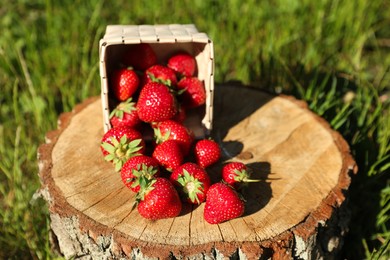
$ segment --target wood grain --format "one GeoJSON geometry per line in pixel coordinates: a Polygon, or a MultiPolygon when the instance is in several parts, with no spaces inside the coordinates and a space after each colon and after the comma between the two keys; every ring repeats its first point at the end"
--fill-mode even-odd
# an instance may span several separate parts
{"type": "Polygon", "coordinates": [[[219,250],[230,250],[229,244],[241,245],[251,242],[255,251],[260,244],[263,248],[272,247],[275,252],[275,246],[270,246],[275,238],[289,240],[293,231],[303,237],[313,236],[318,225],[328,220],[333,215],[325,210],[329,207],[339,207],[345,198],[342,192],[348,188],[350,180],[348,173],[356,169],[347,145],[340,135],[331,129],[326,122],[308,110],[304,104],[289,97],[272,95],[247,87],[220,86],[216,88],[214,104],[214,126],[212,137],[220,143],[223,153],[223,161],[208,170],[213,180],[218,180],[222,163],[228,161],[242,161],[253,169],[253,178],[260,178],[261,182],[251,184],[243,194],[247,202],[244,216],[218,225],[211,225],[203,220],[203,205],[196,207],[186,205],[180,216],[176,218],[160,220],[152,222],[142,218],[136,210],[131,211],[134,195],[130,190],[124,187],[119,175],[110,163],[104,161],[99,147],[103,131],[100,99],[90,99],[71,113],[64,116],[62,122],[63,126],[49,137],[50,142],[40,148],[42,188],[47,188],[50,195],[50,211],[65,217],[77,216],[81,221],[82,228],[101,235],[117,234],[119,245],[129,244],[143,248],[166,247],[169,252],[184,254],[203,252],[219,244],[219,250]]]}

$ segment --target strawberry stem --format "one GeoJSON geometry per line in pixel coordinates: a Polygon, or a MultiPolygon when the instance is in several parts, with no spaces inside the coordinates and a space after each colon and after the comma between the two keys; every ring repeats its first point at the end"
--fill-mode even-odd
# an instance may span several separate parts
{"type": "Polygon", "coordinates": [[[119,103],[115,109],[110,113],[109,117],[110,119],[114,117],[114,116],[120,118],[118,119],[123,119],[124,113],[128,113],[129,115],[132,111],[136,110],[135,103],[136,102],[132,102],[132,98],[130,96],[130,98],[123,102],[119,103]]]}
{"type": "Polygon", "coordinates": [[[172,82],[171,84],[171,80],[167,79],[167,80],[162,79],[157,77],[153,74],[149,72],[147,73],[152,82],[160,83],[165,85],[170,88],[171,88],[172,82]]]}
{"type": "Polygon", "coordinates": [[[141,143],[143,139],[136,139],[129,142],[125,135],[121,137],[120,141],[113,137],[110,139],[111,143],[105,142],[100,145],[109,153],[103,158],[107,161],[111,161],[114,163],[116,171],[120,171],[126,161],[130,158],[140,154],[138,153],[142,148],[141,143]]]}
{"type": "Polygon", "coordinates": [[[188,197],[192,203],[200,204],[199,197],[198,199],[198,194],[202,194],[203,192],[203,183],[189,173],[187,170],[183,169],[183,175],[179,176],[177,180],[179,184],[183,187],[183,191],[188,197]]]}

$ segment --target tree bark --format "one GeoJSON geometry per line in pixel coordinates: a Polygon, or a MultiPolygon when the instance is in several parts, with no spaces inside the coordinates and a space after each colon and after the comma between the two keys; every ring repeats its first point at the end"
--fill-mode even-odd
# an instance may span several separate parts
{"type": "Polygon", "coordinates": [[[246,210],[242,217],[212,226],[203,220],[203,205],[193,207],[185,204],[181,215],[175,218],[153,221],[143,219],[136,210],[131,211],[134,194],[123,185],[119,173],[115,172],[111,163],[105,162],[100,151],[100,141],[103,135],[101,104],[99,97],[91,98],[75,107],[74,111],[60,115],[58,129],[47,134],[47,142],[41,145],[38,152],[41,183],[41,192],[49,207],[52,230],[60,251],[66,258],[91,258],[230,259],[286,259],[295,258],[304,259],[335,258],[342,247],[344,234],[348,229],[349,212],[346,203],[346,197],[352,174],[357,172],[357,167],[350,153],[348,145],[339,133],[331,129],[327,122],[310,111],[305,103],[288,96],[274,96],[251,87],[223,85],[216,88],[214,104],[214,127],[211,136],[221,144],[223,157],[220,163],[207,170],[216,182],[223,162],[240,160],[253,169],[252,178],[258,178],[263,181],[251,184],[242,192],[246,202],[246,210]]]}

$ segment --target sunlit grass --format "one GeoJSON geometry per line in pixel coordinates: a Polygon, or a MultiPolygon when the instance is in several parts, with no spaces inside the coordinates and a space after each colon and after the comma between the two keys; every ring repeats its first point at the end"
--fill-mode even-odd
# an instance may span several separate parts
{"type": "Polygon", "coordinates": [[[390,116],[389,112],[390,98],[390,47],[387,43],[390,37],[390,4],[382,0],[332,1],[286,0],[268,1],[240,0],[220,1],[185,0],[181,1],[108,1],[98,0],[52,1],[48,0],[26,1],[4,0],[0,6],[0,239],[0,258],[51,258],[55,256],[50,248],[48,213],[44,201],[32,197],[40,187],[36,154],[38,146],[44,142],[45,133],[55,128],[59,114],[72,108],[87,97],[100,94],[100,85],[98,63],[98,42],[108,24],[140,24],[195,23],[199,30],[207,32],[214,41],[216,70],[215,76],[216,84],[236,80],[275,92],[290,94],[307,101],[310,108],[325,119],[346,138],[359,167],[359,173],[354,179],[350,189],[350,202],[352,213],[350,232],[346,240],[343,256],[350,259],[390,257],[388,246],[390,234],[389,227],[390,116]]]}

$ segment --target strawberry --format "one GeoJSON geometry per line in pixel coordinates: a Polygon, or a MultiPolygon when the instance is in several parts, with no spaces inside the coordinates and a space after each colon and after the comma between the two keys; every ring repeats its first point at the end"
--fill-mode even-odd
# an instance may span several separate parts
{"type": "Polygon", "coordinates": [[[145,187],[141,188],[137,196],[138,205],[137,207],[139,214],[143,217],[147,219],[154,220],[176,217],[180,214],[182,208],[182,204],[179,196],[176,190],[173,185],[168,179],[158,177],[148,181],[145,187]]]}
{"type": "Polygon", "coordinates": [[[186,108],[192,108],[200,106],[204,104],[205,104],[206,98],[206,94],[204,86],[202,81],[195,77],[186,77],[184,78],[183,78],[178,82],[177,87],[178,91],[183,91],[179,97],[180,99],[180,103],[186,108]]]}
{"type": "Polygon", "coordinates": [[[157,56],[156,54],[150,45],[146,43],[140,43],[142,44],[138,44],[128,45],[128,48],[122,57],[122,62],[124,65],[133,67],[135,70],[139,70],[143,71],[157,63],[157,56]]]}
{"type": "Polygon", "coordinates": [[[250,176],[249,171],[247,167],[244,163],[238,162],[231,162],[226,164],[225,164],[222,169],[222,179],[228,184],[234,187],[238,187],[239,184],[251,182],[258,182],[259,180],[250,179],[250,176]]]}
{"type": "Polygon", "coordinates": [[[125,162],[121,170],[121,177],[124,184],[130,189],[135,192],[138,192],[140,189],[140,184],[145,182],[146,180],[150,180],[160,175],[159,165],[157,160],[151,157],[144,155],[141,155],[132,157],[125,162]]]}
{"type": "Polygon", "coordinates": [[[206,195],[206,201],[204,211],[204,218],[208,223],[213,224],[217,224],[223,222],[242,216],[244,212],[245,207],[244,202],[240,197],[238,193],[230,186],[226,184],[222,183],[216,183],[211,185],[206,195]]]}
{"type": "Polygon", "coordinates": [[[116,71],[115,69],[111,75],[110,82],[111,83],[110,88],[113,92],[114,96],[120,101],[124,101],[128,99],[135,93],[138,88],[140,81],[138,76],[135,71],[129,68],[125,68],[117,70],[116,71]]]}
{"type": "Polygon", "coordinates": [[[183,160],[183,156],[179,143],[175,140],[169,140],[157,145],[154,150],[152,156],[154,158],[158,161],[160,165],[169,171],[172,171],[182,164],[183,160]]]}
{"type": "Polygon", "coordinates": [[[129,98],[129,99],[123,102],[119,103],[115,109],[111,112],[110,117],[110,122],[113,127],[125,126],[134,127],[138,126],[141,122],[141,121],[138,116],[138,114],[136,108],[136,103],[132,102],[132,98],[129,98]]]}
{"type": "Polygon", "coordinates": [[[210,186],[211,182],[209,176],[205,170],[194,163],[189,162],[183,164],[175,169],[170,176],[171,182],[176,186],[180,188],[185,199],[190,203],[197,204],[201,204],[206,198],[206,194],[210,186]]]}
{"type": "Polygon", "coordinates": [[[180,123],[183,123],[185,120],[187,116],[187,114],[185,108],[182,107],[184,106],[179,105],[177,109],[178,110],[174,117],[171,119],[180,123]]]}
{"type": "Polygon", "coordinates": [[[171,120],[168,120],[157,123],[154,128],[154,133],[157,144],[161,143],[167,140],[176,140],[179,144],[185,157],[189,152],[192,144],[194,140],[194,134],[187,128],[183,125],[175,121],[171,120]]]}
{"type": "Polygon", "coordinates": [[[214,140],[208,139],[202,139],[204,140],[199,140],[195,145],[195,157],[198,164],[199,165],[204,168],[208,167],[215,163],[220,159],[221,155],[221,151],[219,146],[214,140]]]}
{"type": "Polygon", "coordinates": [[[167,66],[172,69],[181,77],[190,77],[194,75],[196,70],[196,62],[195,58],[187,53],[179,53],[170,57],[168,61],[167,66]]]}
{"type": "Polygon", "coordinates": [[[176,99],[170,92],[168,88],[164,84],[152,82],[145,85],[142,89],[139,96],[137,104],[137,109],[139,118],[143,121],[148,123],[162,121],[167,120],[171,118],[177,113],[176,99]]]}
{"type": "Polygon", "coordinates": [[[177,80],[176,76],[175,71],[168,67],[161,65],[157,64],[149,68],[145,71],[144,78],[144,84],[146,84],[150,82],[156,82],[161,83],[170,87],[175,87],[177,84],[177,80]]]}
{"type": "Polygon", "coordinates": [[[145,143],[140,132],[130,127],[123,126],[116,128],[112,128],[105,133],[101,141],[101,150],[103,154],[106,161],[109,161],[114,163],[116,171],[120,171],[124,163],[130,158],[137,155],[144,153],[145,149],[145,143]]]}

